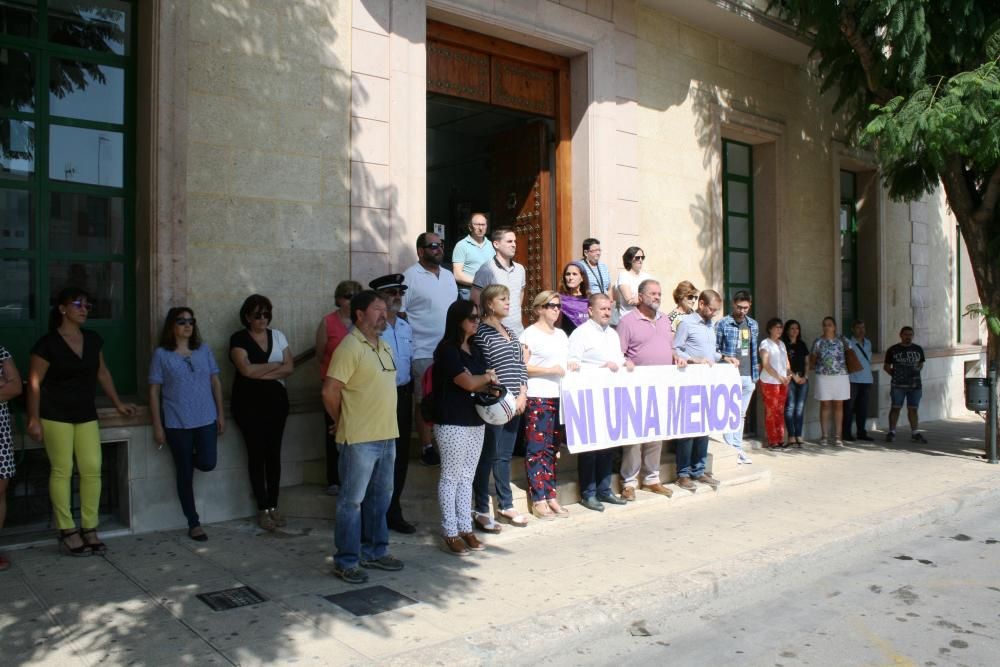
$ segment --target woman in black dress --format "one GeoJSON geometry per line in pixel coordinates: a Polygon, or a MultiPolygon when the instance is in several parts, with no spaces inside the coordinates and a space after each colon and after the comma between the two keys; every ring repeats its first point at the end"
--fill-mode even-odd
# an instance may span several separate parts
{"type": "Polygon", "coordinates": [[[246,444],[250,482],[258,506],[258,525],[263,529],[268,530],[287,525],[277,506],[280,481],[282,436],[289,409],[288,396],[283,380],[293,372],[293,358],[286,338],[280,331],[269,328],[273,312],[271,301],[262,295],[253,294],[245,300],[240,310],[240,320],[245,328],[233,334],[230,339],[230,358],[236,369],[231,398],[231,411],[246,444]]]}

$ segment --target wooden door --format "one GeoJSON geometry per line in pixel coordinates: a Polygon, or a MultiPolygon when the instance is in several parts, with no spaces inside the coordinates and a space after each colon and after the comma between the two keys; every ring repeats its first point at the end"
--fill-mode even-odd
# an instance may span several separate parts
{"type": "Polygon", "coordinates": [[[501,227],[511,227],[517,235],[517,248],[515,260],[525,266],[526,274],[526,288],[522,300],[522,320],[527,325],[531,320],[531,303],[537,293],[553,287],[552,249],[553,237],[550,215],[551,177],[549,165],[547,128],[544,122],[533,122],[495,135],[491,142],[492,175],[491,194],[491,230],[501,227]]]}

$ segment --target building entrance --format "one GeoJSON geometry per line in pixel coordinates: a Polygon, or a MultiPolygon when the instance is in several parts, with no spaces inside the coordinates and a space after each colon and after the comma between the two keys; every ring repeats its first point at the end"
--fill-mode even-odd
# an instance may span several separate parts
{"type": "Polygon", "coordinates": [[[526,267],[527,291],[523,301],[525,319],[535,293],[554,286],[557,259],[563,256],[562,244],[569,242],[569,143],[562,110],[568,118],[568,62],[561,57],[434,22],[429,22],[427,53],[427,229],[444,231],[449,263],[451,248],[467,234],[466,224],[472,212],[486,213],[491,229],[510,226],[518,235],[517,261],[526,267]]]}

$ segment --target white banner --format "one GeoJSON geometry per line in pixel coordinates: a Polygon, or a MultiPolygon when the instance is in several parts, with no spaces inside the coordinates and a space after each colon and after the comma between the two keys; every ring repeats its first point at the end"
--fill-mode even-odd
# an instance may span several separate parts
{"type": "Polygon", "coordinates": [[[737,369],[730,363],[720,363],[713,366],[691,364],[682,369],[672,366],[642,366],[630,372],[623,367],[614,373],[607,369],[587,369],[567,373],[562,380],[560,408],[569,450],[573,453],[593,451],[615,446],[667,439],[726,433],[736,429],[743,417],[741,380],[737,369]]]}

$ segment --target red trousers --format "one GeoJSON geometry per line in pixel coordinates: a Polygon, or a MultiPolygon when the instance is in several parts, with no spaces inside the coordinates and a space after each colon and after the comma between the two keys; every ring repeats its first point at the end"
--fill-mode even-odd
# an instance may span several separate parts
{"type": "Polygon", "coordinates": [[[759,382],[764,401],[765,415],[765,425],[768,445],[784,444],[785,436],[785,425],[784,414],[788,391],[787,384],[774,384],[759,382]]]}

